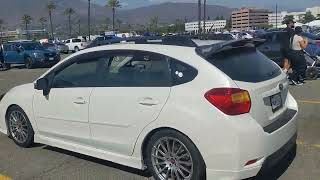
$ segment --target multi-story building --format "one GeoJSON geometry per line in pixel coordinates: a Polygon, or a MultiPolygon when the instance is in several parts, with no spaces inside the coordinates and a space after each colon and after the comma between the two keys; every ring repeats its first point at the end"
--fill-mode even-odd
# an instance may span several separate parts
{"type": "Polygon", "coordinates": [[[260,29],[258,28],[266,27],[268,24],[268,14],[270,13],[269,10],[264,9],[248,8],[241,8],[240,10],[234,11],[232,13],[232,29],[237,30],[241,30],[260,29]]]}
{"type": "Polygon", "coordinates": [[[319,15],[320,15],[320,6],[314,6],[316,7],[308,8],[307,7],[306,12],[311,12],[312,15],[316,17],[319,15]]]}
{"type": "MultiPolygon", "coordinates": [[[[226,20],[207,20],[205,23],[206,27],[206,29],[205,27],[206,32],[215,31],[219,31],[225,28],[226,24],[226,20]]],[[[198,21],[193,21],[195,22],[191,22],[185,23],[185,31],[189,32],[193,32],[197,34],[199,32],[198,21]]],[[[202,20],[201,23],[201,29],[203,29],[204,22],[202,20]]]]}
{"type": "Polygon", "coordinates": [[[277,27],[281,26],[284,20],[284,19],[288,13],[284,11],[285,12],[277,13],[270,13],[268,16],[268,21],[269,25],[272,25],[273,27],[277,27]]]}

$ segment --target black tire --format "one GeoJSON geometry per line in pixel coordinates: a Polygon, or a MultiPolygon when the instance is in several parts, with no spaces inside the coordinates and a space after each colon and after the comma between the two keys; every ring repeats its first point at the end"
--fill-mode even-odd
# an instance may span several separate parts
{"type": "MultiPolygon", "coordinates": [[[[170,138],[175,139],[181,142],[187,150],[191,156],[191,161],[193,164],[191,170],[192,168],[192,173],[190,176],[190,180],[202,180],[206,179],[205,175],[206,175],[205,171],[206,167],[203,159],[200,153],[197,148],[190,139],[181,133],[173,130],[167,129],[168,130],[163,130],[159,131],[152,135],[152,136],[148,142],[145,153],[145,162],[148,168],[148,169],[156,180],[161,180],[161,178],[159,174],[154,166],[152,158],[153,149],[161,139],[164,139],[169,138],[169,147],[170,145],[170,138]]],[[[181,166],[180,162],[176,159],[178,157],[179,153],[180,152],[176,153],[172,153],[174,157],[173,163],[175,164],[172,165],[181,166]]],[[[173,152],[178,151],[176,146],[176,148],[174,148],[173,152]]],[[[169,162],[173,160],[170,158],[172,160],[168,160],[169,162]]],[[[172,149],[175,146],[173,145],[172,149]]],[[[185,152],[187,151],[183,151],[181,152],[185,152]]],[[[165,161],[164,159],[162,163],[165,161]]],[[[164,173],[159,173],[162,174],[164,173]]]]}
{"type": "Polygon", "coordinates": [[[21,147],[26,148],[30,147],[33,145],[34,141],[34,131],[30,122],[29,119],[24,111],[18,106],[12,106],[8,111],[8,112],[6,116],[7,128],[9,133],[9,137],[12,138],[15,143],[16,144],[21,147]],[[12,127],[10,124],[10,117],[12,113],[17,113],[17,112],[24,117],[25,120],[24,125],[26,129],[27,134],[25,140],[21,141],[19,141],[17,136],[12,132],[12,127]]]}
{"type": "Polygon", "coordinates": [[[305,75],[307,80],[316,80],[318,77],[319,72],[318,71],[316,67],[309,67],[306,71],[306,75],[305,75]]]}
{"type": "Polygon", "coordinates": [[[25,67],[28,69],[32,69],[33,67],[33,63],[31,58],[30,57],[26,57],[25,60],[25,67]]]}
{"type": "Polygon", "coordinates": [[[74,49],[75,53],[76,52],[80,51],[79,47],[76,46],[74,49]]]}

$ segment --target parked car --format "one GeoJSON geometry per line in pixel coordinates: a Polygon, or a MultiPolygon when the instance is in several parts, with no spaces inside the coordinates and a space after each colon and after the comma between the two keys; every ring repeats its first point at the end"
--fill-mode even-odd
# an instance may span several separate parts
{"type": "Polygon", "coordinates": [[[55,51],[61,53],[66,53],[66,55],[69,51],[68,45],[67,47],[64,43],[43,43],[42,45],[47,49],[53,51],[55,51]]]}
{"type": "Polygon", "coordinates": [[[123,39],[124,38],[120,38],[116,36],[102,36],[98,37],[94,40],[89,43],[86,47],[86,48],[90,48],[103,45],[118,43],[122,41],[123,39]]]}
{"type": "Polygon", "coordinates": [[[276,163],[294,147],[296,141],[298,108],[297,103],[288,90],[288,81],[281,69],[260,52],[255,49],[253,41],[233,41],[212,46],[186,47],[171,45],[147,44],[129,44],[101,46],[80,51],[49,70],[34,82],[13,88],[0,98],[0,131],[11,136],[14,142],[20,147],[30,147],[34,141],[108,160],[131,167],[142,169],[148,168],[156,179],[187,179],[192,180],[213,179],[231,179],[248,178],[276,163]]]}
{"type": "MultiPolygon", "coordinates": [[[[281,67],[283,67],[284,60],[283,55],[282,55],[280,50],[281,44],[281,39],[283,31],[276,31],[272,32],[269,32],[259,36],[259,38],[265,39],[267,41],[266,42],[258,47],[258,49],[268,57],[275,62],[281,67]]],[[[310,41],[310,42],[306,50],[307,53],[305,54],[307,61],[308,68],[314,67],[310,70],[307,69],[306,74],[307,79],[316,79],[315,75],[314,77],[315,70],[320,68],[320,64],[318,62],[315,66],[309,62],[313,62],[314,56],[316,56],[317,49],[318,44],[315,44],[310,41]]],[[[320,71],[316,72],[320,75],[320,71]]]]}
{"type": "Polygon", "coordinates": [[[68,46],[69,51],[74,52],[80,51],[81,50],[85,48],[85,44],[87,44],[82,40],[78,38],[72,38],[74,39],[69,39],[65,40],[65,45],[68,46]]]}
{"type": "Polygon", "coordinates": [[[13,42],[9,42],[2,45],[3,63],[4,64],[6,68],[8,68],[13,64],[23,64],[28,68],[32,68],[38,66],[51,66],[55,64],[60,61],[60,56],[59,54],[45,49],[40,43],[36,42],[25,41],[17,42],[19,41],[15,41],[13,42]]]}

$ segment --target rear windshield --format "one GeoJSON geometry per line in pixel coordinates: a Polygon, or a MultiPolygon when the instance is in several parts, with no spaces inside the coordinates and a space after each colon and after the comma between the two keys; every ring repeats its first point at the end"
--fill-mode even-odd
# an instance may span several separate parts
{"type": "Polygon", "coordinates": [[[253,48],[245,48],[247,49],[240,48],[229,51],[222,52],[213,56],[208,59],[210,63],[214,65],[234,80],[238,81],[249,82],[253,82],[251,83],[266,81],[278,76],[281,74],[281,70],[279,66],[274,63],[264,55],[260,52],[253,48]]]}

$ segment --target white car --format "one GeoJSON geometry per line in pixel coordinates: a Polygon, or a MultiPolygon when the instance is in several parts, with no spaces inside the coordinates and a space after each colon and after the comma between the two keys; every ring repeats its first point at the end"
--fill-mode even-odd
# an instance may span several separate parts
{"type": "Polygon", "coordinates": [[[201,180],[206,178],[209,180],[242,179],[255,176],[261,171],[278,161],[294,147],[297,133],[297,118],[298,110],[297,103],[288,90],[288,82],[286,76],[277,65],[256,50],[252,43],[241,41],[234,41],[218,46],[186,47],[170,45],[125,44],[102,46],[86,49],[72,55],[49,70],[33,83],[15,87],[5,94],[0,102],[0,131],[11,136],[14,142],[21,147],[30,147],[33,142],[41,143],[96,157],[138,169],[149,169],[157,180],[201,180]]]}
{"type": "Polygon", "coordinates": [[[69,49],[69,51],[74,52],[80,51],[81,50],[85,48],[86,47],[86,43],[81,40],[82,39],[76,38],[72,38],[74,39],[69,39],[65,40],[65,45],[67,45],[69,49]]]}

